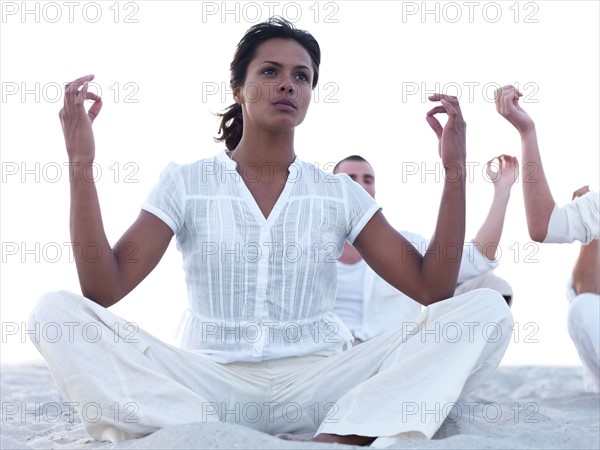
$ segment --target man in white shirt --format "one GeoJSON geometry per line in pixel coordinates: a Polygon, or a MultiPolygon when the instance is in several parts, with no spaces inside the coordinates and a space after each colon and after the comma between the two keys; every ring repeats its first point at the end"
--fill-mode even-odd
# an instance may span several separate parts
{"type": "MultiPolygon", "coordinates": [[[[346,242],[338,264],[338,286],[334,308],[334,312],[341,318],[354,335],[354,345],[375,337],[398,326],[398,323],[409,322],[421,312],[421,305],[389,284],[375,273],[364,261],[358,252],[350,243],[346,242]]],[[[494,182],[494,199],[487,218],[472,242],[465,243],[455,296],[479,288],[491,288],[501,293],[510,306],[512,299],[512,288],[506,281],[494,275],[493,270],[500,264],[494,257],[501,236],[505,214],[512,186],[518,175],[518,160],[504,154],[488,162],[488,173],[494,182]],[[497,164],[499,173],[493,173],[493,168],[497,164]]],[[[333,170],[334,174],[346,173],[375,199],[375,173],[369,162],[359,155],[352,155],[338,162],[333,170]]],[[[430,243],[427,239],[415,233],[402,230],[401,233],[423,254],[430,243]]]]}

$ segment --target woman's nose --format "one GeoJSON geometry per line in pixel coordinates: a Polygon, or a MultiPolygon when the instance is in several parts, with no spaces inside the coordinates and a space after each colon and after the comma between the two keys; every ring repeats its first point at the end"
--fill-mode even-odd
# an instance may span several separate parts
{"type": "Polygon", "coordinates": [[[282,82],[280,85],[280,92],[286,92],[289,94],[293,93],[295,89],[295,86],[293,82],[290,78],[286,77],[282,82]]]}

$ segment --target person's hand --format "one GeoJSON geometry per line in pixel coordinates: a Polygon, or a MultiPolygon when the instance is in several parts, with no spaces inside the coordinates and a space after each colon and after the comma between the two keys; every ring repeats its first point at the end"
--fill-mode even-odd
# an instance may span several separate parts
{"type": "Polygon", "coordinates": [[[493,158],[486,163],[486,172],[488,177],[492,182],[496,191],[506,191],[510,192],[510,190],[518,178],[519,174],[519,164],[517,158],[513,156],[503,154],[493,158]]]}
{"type": "Polygon", "coordinates": [[[65,90],[64,105],[59,114],[65,140],[68,155],[71,162],[89,162],[93,161],[95,154],[95,144],[92,129],[92,124],[94,120],[98,115],[102,107],[102,99],[97,95],[88,91],[88,84],[94,77],[94,75],[88,75],[72,81],[65,86],[65,90]],[[87,114],[84,105],[84,101],[89,99],[94,101],[87,114]]]}
{"type": "Polygon", "coordinates": [[[508,121],[522,134],[536,126],[528,113],[523,110],[519,104],[519,99],[522,95],[516,88],[510,85],[507,85],[495,91],[495,102],[497,112],[503,116],[508,121]]]}
{"type": "Polygon", "coordinates": [[[573,194],[572,199],[573,200],[578,197],[582,196],[589,192],[590,192],[589,185],[586,185],[581,188],[577,189],[573,194]]]}
{"type": "Polygon", "coordinates": [[[466,158],[466,124],[463,118],[459,103],[457,97],[436,93],[429,97],[429,101],[440,102],[441,104],[428,111],[426,117],[427,122],[436,134],[438,138],[438,149],[444,168],[448,168],[453,164],[457,164],[464,165],[466,158]],[[448,115],[448,120],[443,128],[435,116],[437,113],[444,113],[448,115]]]}

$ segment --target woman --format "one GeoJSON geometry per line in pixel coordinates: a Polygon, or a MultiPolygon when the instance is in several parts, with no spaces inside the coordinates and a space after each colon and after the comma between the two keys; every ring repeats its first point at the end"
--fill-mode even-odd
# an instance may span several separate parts
{"type": "Polygon", "coordinates": [[[79,78],[66,87],[64,107],[60,113],[68,154],[76,169],[71,185],[71,231],[73,243],[99,243],[101,257],[89,262],[81,252],[75,256],[83,296],[62,292],[45,295],[35,308],[31,322],[95,322],[104,328],[99,342],[36,342],[66,398],[83,404],[98,403],[101,417],[94,421],[82,416],[87,432],[95,438],[114,441],[142,436],[172,424],[220,420],[238,423],[267,432],[311,434],[315,441],[384,446],[411,435],[431,438],[443,420],[413,414],[404,418],[406,402],[430,408],[452,402],[471,390],[497,366],[509,342],[512,317],[501,295],[484,289],[442,302],[453,294],[460,262],[460,251],[464,240],[465,180],[465,124],[456,98],[436,94],[430,99],[441,104],[427,113],[427,121],[436,133],[446,177],[437,226],[428,252],[423,256],[388,224],[372,198],[346,175],[331,176],[299,160],[294,153],[294,129],[304,120],[319,73],[320,49],[313,36],[278,18],[251,27],[238,45],[231,67],[231,83],[236,103],[222,116],[221,137],[229,150],[189,165],[168,165],[136,220],[112,250],[104,233],[96,189],[78,170],[94,159],[93,121],[101,109],[101,99],[86,90],[92,76],[79,78]],[[420,329],[393,331],[352,349],[350,333],[332,312],[337,261],[346,240],[353,243],[364,258],[385,280],[428,307],[417,320],[420,329]],[[192,315],[185,334],[185,350],[172,347],[140,330],[133,339],[126,339],[122,320],[106,309],[128,294],[159,262],[174,234],[182,252],[192,315]],[[481,330],[448,340],[435,331],[443,324],[460,322],[497,324],[498,339],[480,334],[481,330]],[[449,119],[443,129],[434,115],[446,113],[449,119]],[[84,105],[85,98],[95,101],[86,116],[84,105]]]}

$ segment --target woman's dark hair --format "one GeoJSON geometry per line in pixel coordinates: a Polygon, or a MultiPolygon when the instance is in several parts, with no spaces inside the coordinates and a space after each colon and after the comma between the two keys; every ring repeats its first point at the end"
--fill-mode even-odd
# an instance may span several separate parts
{"type": "MultiPolygon", "coordinates": [[[[315,38],[307,31],[296,29],[292,23],[280,17],[272,17],[266,21],[255,25],[250,28],[239,42],[233,59],[230,65],[230,86],[232,90],[243,85],[247,74],[247,68],[254,57],[259,46],[270,39],[280,39],[295,40],[307,51],[312,61],[314,76],[312,82],[313,90],[318,81],[320,60],[321,55],[319,45],[315,38]]],[[[243,130],[242,106],[235,102],[222,113],[216,114],[222,118],[219,130],[220,136],[215,138],[216,143],[224,141],[228,150],[234,150],[241,139],[243,130]]]]}

